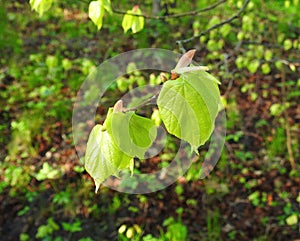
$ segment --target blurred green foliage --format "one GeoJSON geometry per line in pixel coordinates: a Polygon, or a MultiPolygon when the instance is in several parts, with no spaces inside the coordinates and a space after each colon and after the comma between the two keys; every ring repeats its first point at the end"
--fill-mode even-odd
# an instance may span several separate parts
{"type": "MultiPolygon", "coordinates": [[[[227,136],[225,149],[217,166],[207,180],[199,181],[198,176],[203,160],[195,160],[181,181],[164,191],[149,195],[128,196],[102,188],[99,196],[94,195],[92,181],[84,171],[76,156],[72,142],[71,118],[74,99],[77,91],[89,72],[106,59],[128,50],[146,47],[164,48],[179,51],[176,41],[198,35],[202,31],[232,16],[244,3],[240,0],[229,0],[215,9],[200,15],[160,20],[146,19],[144,29],[134,35],[130,33],[124,34],[121,25],[123,15],[107,15],[100,33],[88,18],[87,13],[88,1],[54,1],[52,7],[41,17],[31,11],[27,1],[1,1],[0,6],[0,117],[0,184],[1,212],[7,210],[18,218],[8,222],[12,216],[7,218],[5,224],[13,226],[20,240],[97,240],[101,237],[123,240],[192,240],[197,238],[219,240],[274,240],[274,233],[282,238],[295,239],[299,232],[299,193],[297,183],[299,176],[297,169],[292,170],[290,164],[293,158],[299,169],[299,97],[300,90],[299,69],[300,48],[299,29],[299,0],[271,1],[251,0],[240,18],[184,45],[186,49],[195,48],[199,50],[195,61],[210,66],[212,72],[222,80],[222,92],[226,101],[227,121],[227,136]],[[243,212],[232,212],[237,205],[246,205],[247,211],[260,218],[242,216],[243,212]],[[248,218],[250,225],[257,227],[255,231],[240,226],[248,218]],[[242,218],[237,226],[233,217],[242,218]],[[195,229],[195,212],[199,220],[195,229]],[[227,226],[227,215],[233,219],[227,226]],[[16,220],[23,220],[26,225],[19,224],[16,220]],[[170,197],[175,204],[169,203],[170,197]]],[[[118,80],[110,89],[107,99],[103,101],[107,108],[127,90],[150,83],[160,84],[159,74],[134,71],[118,80]]],[[[205,7],[213,3],[209,0],[201,1],[163,0],[160,15],[186,12],[205,7]]],[[[158,164],[158,168],[166,167],[179,146],[175,138],[168,137],[158,164]]],[[[138,3],[144,13],[151,14],[152,1],[123,1],[112,1],[112,7],[126,11],[138,3]]],[[[136,163],[141,173],[147,162],[136,163]]],[[[101,121],[104,117],[102,113],[96,117],[101,121]]],[[[206,149],[199,151],[204,154],[206,149]]]]}

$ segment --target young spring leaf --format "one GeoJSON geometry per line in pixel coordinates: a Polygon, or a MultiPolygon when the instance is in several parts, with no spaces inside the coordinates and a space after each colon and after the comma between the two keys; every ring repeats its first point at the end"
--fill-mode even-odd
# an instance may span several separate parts
{"type": "Polygon", "coordinates": [[[125,33],[130,29],[131,29],[133,33],[136,33],[140,31],[144,28],[144,17],[131,15],[132,13],[137,14],[142,14],[142,12],[138,5],[136,6],[134,6],[132,10],[128,10],[127,12],[128,13],[124,15],[122,23],[122,26],[125,33]]]}
{"type": "Polygon", "coordinates": [[[125,34],[130,28],[131,28],[133,20],[133,16],[131,15],[130,15],[132,12],[132,10],[128,10],[127,12],[128,14],[125,14],[122,21],[122,26],[125,34]]]}
{"type": "MultiPolygon", "coordinates": [[[[144,17],[138,16],[134,16],[131,28],[133,33],[136,33],[140,31],[144,28],[144,17]]],[[[141,9],[137,6],[135,8],[134,6],[133,12],[137,14],[142,14],[142,13],[141,9]]]]}
{"type": "Polygon", "coordinates": [[[100,184],[107,178],[112,175],[118,176],[119,171],[128,168],[133,169],[133,159],[120,150],[117,146],[113,141],[111,137],[107,131],[103,131],[102,125],[96,125],[91,131],[87,145],[85,157],[85,168],[94,180],[96,187],[95,193],[99,188],[100,184]]]}
{"type": "Polygon", "coordinates": [[[120,149],[123,152],[132,157],[137,157],[143,160],[145,153],[152,144],[155,139],[157,134],[157,130],[154,121],[150,119],[136,115],[133,111],[129,111],[124,113],[110,109],[107,116],[106,120],[104,124],[105,128],[111,136],[113,140],[120,149]]]}
{"type": "Polygon", "coordinates": [[[198,147],[204,144],[209,138],[214,128],[214,123],[221,104],[220,93],[215,78],[208,73],[202,70],[186,72],[176,79],[177,80],[168,81],[164,84],[157,101],[158,106],[161,118],[165,125],[168,132],[183,140],[189,142],[193,150],[197,152],[198,147]]]}
{"type": "Polygon", "coordinates": [[[111,1],[109,0],[102,0],[103,6],[106,11],[110,14],[112,14],[111,1]]]}
{"type": "Polygon", "coordinates": [[[170,72],[176,72],[177,74],[176,70],[178,70],[180,68],[186,67],[191,64],[193,58],[196,52],[196,50],[194,49],[190,50],[189,51],[182,55],[177,64],[175,68],[170,72]]]}
{"type": "Polygon", "coordinates": [[[90,2],[89,7],[88,14],[89,12],[89,17],[94,23],[97,27],[99,31],[100,30],[102,26],[103,22],[103,20],[105,9],[104,5],[102,1],[103,0],[97,0],[99,1],[94,1],[90,2]]]}
{"type": "Polygon", "coordinates": [[[208,67],[204,66],[189,66],[191,63],[196,51],[197,50],[193,49],[191,50],[190,50],[181,56],[176,66],[172,71],[171,69],[171,79],[173,80],[179,77],[179,75],[188,72],[202,70],[208,70],[208,67]]]}
{"type": "Polygon", "coordinates": [[[30,0],[29,2],[31,6],[32,9],[39,13],[40,16],[42,16],[45,11],[49,10],[52,4],[53,0],[30,0]]]}

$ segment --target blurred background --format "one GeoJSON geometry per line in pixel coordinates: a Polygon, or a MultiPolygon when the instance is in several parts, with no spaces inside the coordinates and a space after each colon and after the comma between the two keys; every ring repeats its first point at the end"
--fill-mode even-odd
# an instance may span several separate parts
{"type": "MultiPolygon", "coordinates": [[[[0,224],[0,240],[56,240],[78,240],[82,241],[103,240],[179,241],[190,240],[300,240],[300,104],[300,29],[300,0],[250,0],[239,17],[206,33],[202,32],[237,14],[243,7],[244,1],[238,0],[221,1],[212,9],[195,14],[189,12],[211,6],[218,2],[213,0],[191,1],[175,0],[111,1],[113,14],[105,14],[100,32],[88,16],[89,0],[75,1],[53,1],[51,8],[40,15],[31,9],[29,1],[22,0],[0,1],[0,224]],[[199,180],[199,172],[207,146],[200,148],[200,158],[194,161],[191,167],[176,183],[161,191],[143,195],[128,195],[102,187],[98,193],[94,194],[94,184],[76,154],[72,138],[72,109],[77,92],[88,74],[103,61],[126,51],[147,47],[168,49],[180,53],[184,50],[197,49],[195,61],[210,68],[210,72],[221,81],[220,91],[225,103],[227,118],[227,133],[225,146],[217,166],[207,178],[199,180]],[[145,27],[134,35],[131,31],[124,33],[122,26],[123,13],[137,5],[146,16],[167,16],[171,14],[188,13],[179,17],[145,18],[145,27]],[[176,41],[184,40],[179,46],[176,41]]],[[[108,109],[128,90],[151,83],[160,84],[159,72],[152,71],[134,71],[119,79],[109,89],[97,110],[96,122],[102,123],[108,109]]],[[[170,137],[162,152],[149,160],[136,160],[136,172],[152,172],[168,165],[176,153],[178,146],[178,141],[170,137]]],[[[144,114],[150,116],[153,110],[149,109],[144,114]]]]}

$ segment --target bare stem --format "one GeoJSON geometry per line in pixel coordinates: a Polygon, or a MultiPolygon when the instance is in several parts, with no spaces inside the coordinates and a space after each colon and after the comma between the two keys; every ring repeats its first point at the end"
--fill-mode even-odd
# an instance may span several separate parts
{"type": "MultiPolygon", "coordinates": [[[[295,161],[292,148],[291,133],[290,126],[288,120],[288,113],[286,108],[284,108],[285,127],[286,133],[286,144],[288,152],[290,165],[291,165],[292,169],[295,169],[296,167],[295,161]]],[[[282,68],[281,81],[282,79],[282,97],[283,95],[282,105],[285,105],[286,99],[286,75],[285,70],[286,69],[282,68]]]]}
{"type": "Polygon", "coordinates": [[[135,107],[129,108],[124,110],[123,112],[125,113],[131,111],[135,111],[140,108],[150,103],[157,98],[157,95],[153,95],[153,96],[145,100],[135,107]]]}

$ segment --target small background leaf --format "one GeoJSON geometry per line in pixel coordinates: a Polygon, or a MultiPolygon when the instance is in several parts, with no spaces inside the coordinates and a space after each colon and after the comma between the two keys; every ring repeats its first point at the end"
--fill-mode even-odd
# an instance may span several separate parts
{"type": "Polygon", "coordinates": [[[254,60],[252,61],[251,61],[247,67],[248,69],[251,73],[255,73],[257,70],[260,64],[258,60],[254,60]]]}
{"type": "Polygon", "coordinates": [[[103,6],[106,11],[110,14],[112,14],[111,1],[109,0],[102,0],[103,6]]]}
{"type": "Polygon", "coordinates": [[[125,33],[130,29],[131,29],[133,33],[136,33],[140,31],[144,28],[144,17],[142,17],[131,15],[129,15],[133,13],[138,14],[142,14],[142,12],[140,8],[136,6],[132,9],[134,10],[128,10],[127,13],[129,14],[125,14],[123,18],[122,25],[123,28],[125,33]]]}
{"type": "Polygon", "coordinates": [[[298,222],[298,218],[297,214],[294,214],[290,215],[290,216],[286,218],[286,223],[291,226],[292,225],[296,225],[298,222]]]}
{"type": "MultiPolygon", "coordinates": [[[[131,28],[133,33],[136,33],[140,31],[144,28],[144,17],[142,17],[134,16],[131,28]]],[[[141,12],[140,8],[137,8],[135,12],[137,14],[142,14],[142,10],[141,12]]]]}
{"type": "MultiPolygon", "coordinates": [[[[123,28],[125,33],[131,28],[133,20],[133,16],[128,14],[125,14],[123,18],[122,25],[123,28]]],[[[130,10],[128,10],[127,13],[132,13],[132,11],[130,10]]]]}
{"type": "Polygon", "coordinates": [[[40,16],[42,16],[44,12],[45,12],[50,9],[51,6],[53,2],[53,0],[30,0],[30,4],[32,9],[39,13],[40,16]]]}
{"type": "Polygon", "coordinates": [[[104,12],[105,12],[104,7],[104,5],[101,0],[97,0],[99,1],[94,1],[90,2],[89,7],[89,17],[94,23],[97,27],[99,31],[100,30],[102,26],[103,22],[104,12]]]}

